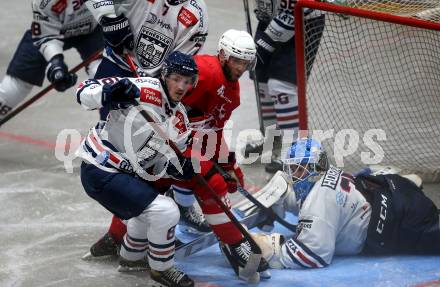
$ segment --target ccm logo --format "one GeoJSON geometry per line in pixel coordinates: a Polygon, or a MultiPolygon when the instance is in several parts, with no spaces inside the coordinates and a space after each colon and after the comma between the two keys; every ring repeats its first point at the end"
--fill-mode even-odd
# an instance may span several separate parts
{"type": "Polygon", "coordinates": [[[376,230],[379,234],[382,234],[387,213],[387,200],[388,198],[382,194],[381,193],[382,198],[378,224],[376,230]]]}
{"type": "Polygon", "coordinates": [[[152,104],[157,106],[162,107],[162,99],[160,91],[151,88],[147,88],[143,87],[142,89],[141,87],[141,92],[140,101],[143,102],[152,104]]]}

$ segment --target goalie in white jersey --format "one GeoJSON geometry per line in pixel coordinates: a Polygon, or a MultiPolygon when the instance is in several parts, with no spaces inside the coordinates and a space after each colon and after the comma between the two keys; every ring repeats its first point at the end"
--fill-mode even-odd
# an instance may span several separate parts
{"type": "MultiPolygon", "coordinates": [[[[196,54],[205,42],[208,32],[208,17],[206,3],[202,0],[126,0],[114,1],[90,0],[85,3],[103,29],[103,34],[108,47],[105,51],[104,59],[97,71],[96,79],[113,76],[130,77],[134,76],[130,68],[126,63],[122,55],[125,49],[133,57],[138,67],[138,75],[156,77],[159,73],[164,60],[169,53],[177,51],[190,55],[196,54]]],[[[101,109],[101,119],[105,119],[107,112],[101,109]]]]}
{"type": "Polygon", "coordinates": [[[279,234],[265,235],[257,235],[259,241],[264,247],[264,255],[272,268],[313,268],[324,267],[330,264],[334,255],[354,255],[363,252],[377,254],[404,253],[431,254],[440,254],[440,236],[438,211],[433,202],[425,196],[419,186],[414,182],[398,174],[376,175],[360,175],[355,177],[333,166],[328,166],[327,158],[319,142],[312,139],[302,139],[292,146],[284,160],[284,173],[280,171],[276,176],[283,176],[291,185],[287,194],[275,209],[282,215],[286,210],[298,215],[298,224],[295,236],[287,241],[279,234]]]}
{"type": "Polygon", "coordinates": [[[108,105],[111,109],[110,115],[104,127],[99,125],[91,129],[79,148],[78,153],[83,160],[81,167],[81,180],[86,193],[115,215],[127,221],[127,233],[124,237],[120,250],[121,264],[129,265],[141,261],[147,256],[153,280],[165,286],[193,286],[194,282],[185,274],[174,267],[175,227],[179,219],[179,210],[172,199],[160,194],[158,188],[162,185],[166,185],[166,178],[189,179],[194,175],[190,159],[177,157],[161,136],[156,133],[150,123],[132,105],[137,104],[151,115],[162,130],[166,131],[167,135],[182,151],[186,150],[190,133],[185,109],[180,101],[190,87],[196,83],[198,70],[193,58],[178,52],[174,52],[166,58],[160,79],[146,77],[140,78],[107,78],[100,80],[87,80],[80,85],[77,92],[77,100],[85,109],[92,110],[108,105]]]}

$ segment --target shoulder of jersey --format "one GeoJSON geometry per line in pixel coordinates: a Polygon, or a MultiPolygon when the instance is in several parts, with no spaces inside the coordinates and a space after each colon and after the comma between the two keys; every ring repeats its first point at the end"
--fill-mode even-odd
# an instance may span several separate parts
{"type": "Polygon", "coordinates": [[[179,12],[177,18],[180,23],[187,28],[198,25],[199,27],[203,27],[207,25],[207,8],[205,3],[201,0],[189,0],[181,7],[179,12]]]}
{"type": "Polygon", "coordinates": [[[143,78],[138,78],[134,80],[134,83],[139,87],[141,94],[139,99],[141,103],[144,103],[151,104],[158,107],[162,107],[163,103],[162,91],[162,87],[159,79],[153,78],[145,77],[143,78]]]}
{"type": "Polygon", "coordinates": [[[67,7],[67,1],[65,0],[40,0],[42,1],[37,1],[37,3],[34,2],[34,8],[36,8],[42,10],[46,12],[51,12],[55,14],[60,14],[64,12],[67,7]]]}

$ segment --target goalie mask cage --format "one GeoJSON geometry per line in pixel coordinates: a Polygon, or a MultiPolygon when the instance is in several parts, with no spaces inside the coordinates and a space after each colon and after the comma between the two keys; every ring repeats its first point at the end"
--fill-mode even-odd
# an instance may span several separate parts
{"type": "Polygon", "coordinates": [[[334,160],[338,159],[337,165],[349,171],[354,172],[371,163],[361,159],[361,152],[370,152],[370,158],[377,153],[364,140],[367,131],[383,130],[387,140],[371,137],[383,150],[383,158],[379,164],[396,166],[408,173],[417,173],[427,181],[439,181],[440,177],[440,0],[342,0],[329,3],[312,0],[299,0],[295,7],[295,37],[300,130],[307,130],[316,136],[316,130],[327,131],[330,138],[323,140],[323,146],[334,160]],[[325,17],[325,24],[316,25],[313,21],[304,20],[310,9],[323,13],[325,17]],[[349,153],[348,140],[356,141],[355,130],[360,137],[356,152],[344,157],[342,166],[340,147],[349,153]],[[345,131],[352,134],[345,137],[345,145],[341,144],[345,131]]]}

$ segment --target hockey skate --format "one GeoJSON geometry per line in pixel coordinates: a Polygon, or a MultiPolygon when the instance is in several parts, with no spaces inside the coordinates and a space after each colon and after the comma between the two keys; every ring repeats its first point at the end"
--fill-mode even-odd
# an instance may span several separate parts
{"type": "Polygon", "coordinates": [[[211,229],[205,218],[203,214],[194,207],[194,205],[187,207],[182,206],[178,204],[180,215],[179,227],[182,232],[186,232],[194,234],[201,234],[206,233],[211,231],[211,229]]]}
{"type": "Polygon", "coordinates": [[[183,272],[173,267],[167,270],[163,271],[150,270],[150,274],[153,281],[153,287],[194,287],[194,281],[187,275],[183,272]]]}
{"type": "MultiPolygon", "coordinates": [[[[220,241],[220,248],[223,253],[233,269],[237,276],[239,275],[240,268],[244,268],[246,264],[249,260],[251,252],[251,246],[249,242],[244,237],[243,240],[238,243],[233,245],[225,244],[220,241]]],[[[266,271],[269,267],[267,261],[262,257],[257,270],[259,272],[266,271]]]]}
{"type": "Polygon", "coordinates": [[[105,259],[109,257],[117,256],[119,254],[119,250],[120,246],[116,243],[112,236],[108,233],[107,232],[104,236],[91,246],[90,251],[82,257],[83,260],[100,259],[105,259]]]}
{"type": "Polygon", "coordinates": [[[130,261],[124,258],[120,257],[118,269],[119,272],[133,272],[146,271],[150,270],[147,257],[140,259],[142,260],[130,261]]]}

